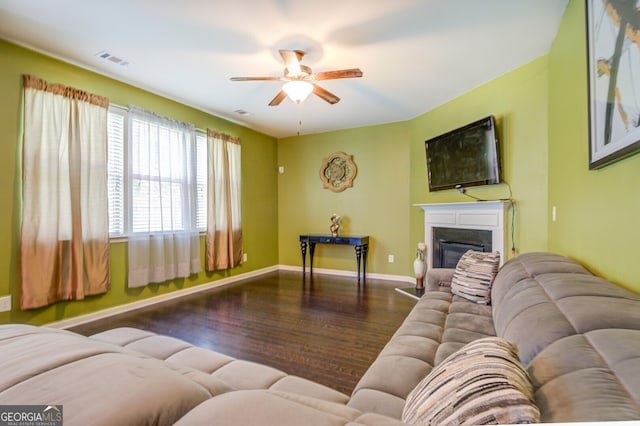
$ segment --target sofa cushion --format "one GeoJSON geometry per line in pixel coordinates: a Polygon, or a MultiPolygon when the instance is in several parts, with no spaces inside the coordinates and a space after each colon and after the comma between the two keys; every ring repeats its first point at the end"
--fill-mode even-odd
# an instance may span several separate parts
{"type": "Polygon", "coordinates": [[[235,360],[231,357],[195,346],[179,339],[161,335],[149,331],[128,327],[119,327],[91,335],[91,339],[118,345],[173,364],[190,367],[208,373],[212,373],[235,360]]]}
{"type": "Polygon", "coordinates": [[[616,329],[602,329],[563,338],[551,344],[536,356],[527,368],[534,390],[536,402],[540,409],[542,422],[582,422],[640,420],[640,330],[616,329]]]}
{"type": "Polygon", "coordinates": [[[289,375],[277,369],[265,365],[233,358],[214,351],[196,347],[180,339],[156,334],[152,332],[126,327],[121,327],[94,334],[91,339],[123,346],[128,349],[156,358],[163,360],[168,364],[175,367],[187,367],[207,374],[211,378],[197,377],[203,385],[209,389],[213,388],[218,393],[223,390],[225,386],[234,390],[247,389],[271,389],[299,393],[299,394],[334,402],[346,403],[348,396],[328,387],[303,378],[289,375]]]}
{"type": "Polygon", "coordinates": [[[362,388],[354,392],[347,405],[365,412],[369,412],[391,417],[399,420],[405,403],[405,399],[388,393],[378,389],[362,388]]]}
{"type": "Polygon", "coordinates": [[[300,377],[291,375],[287,375],[287,376],[279,380],[268,389],[270,390],[294,393],[328,401],[345,404],[349,401],[349,396],[330,388],[300,377]]]}
{"type": "Polygon", "coordinates": [[[491,314],[491,306],[476,304],[448,292],[438,291],[428,291],[423,295],[356,386],[348,405],[365,412],[373,412],[400,419],[406,397],[415,386],[431,371],[432,367],[464,345],[476,339],[495,335],[491,314]]]}
{"type": "Polygon", "coordinates": [[[494,337],[480,339],[468,344],[445,360],[431,371],[408,396],[402,415],[402,420],[409,423],[430,424],[456,424],[461,425],[531,423],[539,421],[540,412],[533,402],[532,387],[526,373],[520,364],[515,345],[503,339],[494,337]]]}
{"type": "Polygon", "coordinates": [[[527,253],[512,259],[504,265],[494,282],[492,293],[494,323],[497,335],[514,342],[518,347],[521,360],[525,367],[541,351],[550,344],[564,337],[599,329],[616,328],[637,329],[640,322],[640,296],[593,275],[576,262],[561,256],[549,253],[527,253]]]}
{"type": "Polygon", "coordinates": [[[439,365],[442,361],[465,345],[477,339],[491,336],[495,336],[490,305],[482,305],[471,302],[458,296],[454,296],[449,307],[448,314],[434,361],[434,365],[439,365]]]}
{"type": "Polygon", "coordinates": [[[292,393],[269,390],[245,390],[225,394],[204,402],[190,412],[177,422],[175,426],[184,425],[206,425],[210,424],[223,425],[274,425],[285,426],[312,425],[343,426],[349,424],[372,425],[401,425],[401,421],[371,413],[364,413],[344,405],[316,399],[292,393]]]}
{"type": "Polygon", "coordinates": [[[453,296],[450,292],[429,291],[419,300],[389,341],[355,387],[348,405],[364,412],[374,412],[399,419],[407,395],[432,368],[437,348],[441,340],[453,296]]]}
{"type": "Polygon", "coordinates": [[[24,405],[49,402],[64,405],[64,423],[71,425],[158,424],[172,424],[191,409],[212,396],[212,391],[226,391],[224,384],[204,377],[187,369],[176,369],[163,362],[117,346],[92,340],[71,332],[24,325],[0,325],[0,404],[5,405],[24,405]]]}
{"type": "Polygon", "coordinates": [[[500,252],[482,252],[471,250],[467,250],[462,256],[458,262],[453,275],[451,283],[451,291],[452,293],[476,303],[483,304],[490,304],[491,286],[498,271],[500,260],[500,252]]]}
{"type": "Polygon", "coordinates": [[[492,288],[491,296],[493,304],[498,307],[503,306],[501,301],[516,289],[512,288],[522,281],[535,278],[540,275],[552,273],[569,274],[573,277],[583,275],[587,276],[592,274],[578,262],[556,254],[543,252],[534,252],[530,253],[523,253],[505,262],[495,279],[492,288]]]}

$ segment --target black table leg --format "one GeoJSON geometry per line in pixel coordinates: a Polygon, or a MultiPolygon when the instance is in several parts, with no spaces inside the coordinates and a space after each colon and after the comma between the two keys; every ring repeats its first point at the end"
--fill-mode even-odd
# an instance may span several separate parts
{"type": "Polygon", "coordinates": [[[313,260],[315,248],[315,244],[317,243],[309,242],[310,254],[310,275],[314,274],[313,273],[313,260]]]}
{"type": "Polygon", "coordinates": [[[360,283],[360,268],[362,256],[362,250],[363,246],[361,245],[356,245],[355,248],[357,263],[357,282],[360,283]]]}
{"type": "Polygon", "coordinates": [[[363,255],[362,253],[363,259],[363,281],[366,281],[366,274],[367,258],[368,248],[368,244],[364,244],[363,247],[363,255]]]}
{"type": "Polygon", "coordinates": [[[307,243],[306,241],[300,241],[300,245],[302,256],[302,268],[303,278],[305,275],[305,270],[307,243]]]}

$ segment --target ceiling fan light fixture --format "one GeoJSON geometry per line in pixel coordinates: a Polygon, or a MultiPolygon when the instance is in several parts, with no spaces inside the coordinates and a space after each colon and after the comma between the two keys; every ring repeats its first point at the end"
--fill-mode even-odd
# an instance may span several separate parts
{"type": "Polygon", "coordinates": [[[283,81],[285,82],[272,100],[267,104],[270,106],[277,106],[287,97],[297,104],[301,103],[312,93],[321,99],[332,105],[340,101],[339,97],[315,83],[322,80],[333,80],[337,79],[362,77],[363,73],[359,68],[326,71],[314,74],[311,68],[300,63],[305,53],[303,50],[278,50],[285,64],[284,74],[281,78],[275,77],[258,76],[252,77],[232,77],[231,81],[283,81]]]}
{"type": "Polygon", "coordinates": [[[298,104],[305,100],[310,94],[313,90],[313,85],[306,81],[302,81],[296,80],[294,81],[290,81],[284,84],[282,88],[283,90],[291,100],[298,104]]]}

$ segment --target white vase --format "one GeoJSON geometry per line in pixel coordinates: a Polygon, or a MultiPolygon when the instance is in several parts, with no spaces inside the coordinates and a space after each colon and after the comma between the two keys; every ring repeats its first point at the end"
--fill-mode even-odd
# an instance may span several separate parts
{"type": "Polygon", "coordinates": [[[413,263],[415,278],[416,276],[416,289],[424,289],[424,278],[426,267],[424,260],[417,256],[413,263]]]}

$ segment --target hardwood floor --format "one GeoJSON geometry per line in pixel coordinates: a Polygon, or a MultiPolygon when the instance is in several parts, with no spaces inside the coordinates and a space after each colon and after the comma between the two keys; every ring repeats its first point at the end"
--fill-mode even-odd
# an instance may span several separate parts
{"type": "Polygon", "coordinates": [[[315,274],[311,280],[307,275],[304,284],[300,273],[280,271],[249,280],[102,320],[77,326],[70,330],[86,335],[121,326],[130,326],[176,337],[197,345],[238,358],[262,363],[318,382],[348,394],[413,307],[416,301],[393,290],[400,284],[387,281],[367,279],[366,285],[356,286],[355,279],[315,274]]]}

